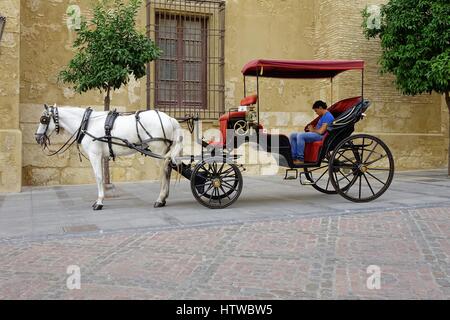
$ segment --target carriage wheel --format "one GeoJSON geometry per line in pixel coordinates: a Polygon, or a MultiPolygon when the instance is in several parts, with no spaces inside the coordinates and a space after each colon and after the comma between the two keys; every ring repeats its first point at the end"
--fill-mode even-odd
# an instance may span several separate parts
{"type": "MultiPolygon", "coordinates": [[[[308,180],[312,183],[314,183],[310,185],[315,189],[325,194],[336,194],[338,193],[331,182],[331,179],[329,173],[329,162],[330,154],[327,154],[326,158],[322,162],[321,166],[319,167],[308,168],[304,168],[305,175],[308,180]]],[[[350,183],[345,184],[347,185],[342,185],[342,190],[346,190],[350,187],[350,183]]]]}
{"type": "Polygon", "coordinates": [[[312,183],[312,187],[320,192],[327,194],[337,194],[333,186],[330,181],[330,177],[328,173],[328,162],[323,160],[322,166],[315,168],[304,168],[305,175],[306,179],[312,183]]]}
{"type": "Polygon", "coordinates": [[[191,182],[191,189],[194,196],[199,203],[206,207],[213,209],[220,209],[225,208],[233,204],[239,197],[242,191],[243,181],[242,175],[237,165],[233,163],[225,162],[221,160],[206,160],[197,164],[192,173],[191,182]]]}
{"type": "Polygon", "coordinates": [[[394,162],[392,154],[386,144],[378,138],[373,136],[363,134],[359,134],[347,138],[338,144],[330,159],[329,168],[331,182],[335,189],[340,195],[349,200],[355,202],[369,202],[381,196],[389,187],[392,181],[394,173],[394,162]]]}

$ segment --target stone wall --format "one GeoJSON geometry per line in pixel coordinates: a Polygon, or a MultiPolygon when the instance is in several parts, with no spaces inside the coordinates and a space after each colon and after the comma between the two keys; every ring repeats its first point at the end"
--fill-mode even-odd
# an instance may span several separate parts
{"type": "MultiPolygon", "coordinates": [[[[70,59],[73,54],[71,44],[75,37],[75,32],[68,29],[66,11],[69,5],[78,5],[83,15],[89,14],[90,0],[52,0],[48,1],[28,0],[22,2],[22,30],[21,35],[23,46],[21,62],[20,123],[24,136],[23,159],[23,184],[28,185],[43,185],[93,183],[91,170],[87,161],[80,163],[75,149],[69,153],[58,157],[48,158],[42,153],[33,136],[44,103],[85,107],[93,106],[100,111],[102,107],[102,95],[96,92],[81,95],[75,94],[68,86],[57,83],[57,74],[70,59]]],[[[237,106],[243,95],[241,68],[250,59],[262,57],[301,59],[312,59],[313,50],[311,43],[313,19],[312,15],[313,1],[299,1],[291,0],[283,1],[282,7],[273,1],[242,0],[227,2],[226,19],[226,37],[225,54],[226,104],[227,108],[237,106]],[[285,24],[286,17],[290,18],[290,24],[285,24]],[[296,34],[295,40],[290,36],[296,34]]],[[[262,111],[291,111],[293,105],[306,112],[312,99],[307,90],[299,88],[296,82],[275,81],[262,84],[262,111]]],[[[112,181],[130,181],[146,179],[155,179],[159,177],[159,162],[138,156],[121,159],[112,164],[112,181]]],[[[111,103],[120,110],[135,110],[145,108],[145,79],[141,79],[114,94],[111,103]]],[[[145,11],[143,8],[140,18],[140,26],[144,29],[145,11]]],[[[55,150],[64,140],[59,137],[52,143],[55,150]]],[[[208,128],[216,123],[207,122],[204,126],[208,128]]],[[[250,90],[255,90],[255,84],[249,83],[250,90]]]]}
{"type": "MultiPolygon", "coordinates": [[[[227,1],[226,14],[225,59],[226,107],[236,107],[244,96],[241,70],[245,63],[253,59],[312,59],[314,54],[313,39],[313,25],[314,19],[313,15],[314,1],[310,0],[303,1],[293,0],[276,1],[270,0],[235,0],[227,1]]],[[[307,82],[288,80],[269,80],[265,82],[263,78],[260,83],[260,99],[262,112],[278,111],[282,112],[303,111],[309,110],[308,104],[312,101],[311,90],[306,86],[307,82]]],[[[256,93],[256,82],[249,77],[247,94],[256,93]]]]}
{"type": "Polygon", "coordinates": [[[448,152],[450,152],[449,148],[449,144],[450,118],[449,111],[447,106],[445,100],[444,96],[442,96],[441,111],[442,123],[442,127],[441,131],[443,132],[445,139],[444,146],[444,150],[443,152],[444,156],[448,155],[448,152]]]}
{"type": "Polygon", "coordinates": [[[20,42],[20,25],[21,17],[19,0],[0,1],[0,14],[6,17],[7,21],[0,47],[0,136],[0,192],[18,192],[21,190],[22,158],[22,135],[19,129],[19,79],[20,75],[19,68],[20,42]]]}
{"type": "MultiPolygon", "coordinates": [[[[279,11],[276,17],[291,22],[290,26],[297,29],[287,33],[277,30],[281,35],[290,35],[279,43],[276,35],[268,33],[262,24],[257,26],[262,31],[250,31],[256,38],[261,33],[269,35],[271,46],[263,49],[264,43],[255,44],[256,40],[247,35],[246,30],[240,38],[244,38],[250,45],[239,53],[245,57],[239,66],[227,65],[234,76],[247,60],[258,57],[296,59],[361,59],[365,61],[364,85],[364,96],[373,103],[367,113],[368,117],[357,125],[356,131],[378,136],[385,141],[393,152],[397,170],[444,167],[447,163],[448,141],[448,112],[446,106],[440,107],[442,97],[436,94],[411,97],[402,95],[395,87],[392,75],[380,75],[378,61],[381,53],[379,40],[368,40],[363,37],[361,12],[366,5],[381,3],[376,1],[344,1],[323,0],[319,1],[300,1],[291,6],[277,2],[276,6],[265,12],[271,18],[270,13],[279,11]],[[297,13],[298,19],[286,18],[293,12],[297,13]],[[292,53],[287,48],[296,48],[292,53]]],[[[265,127],[278,130],[286,134],[301,129],[314,115],[310,108],[313,102],[318,99],[324,100],[330,105],[336,101],[361,94],[361,73],[357,71],[349,71],[335,78],[331,87],[329,80],[286,80],[265,79],[261,80],[261,119],[265,127]]],[[[239,75],[235,78],[227,77],[229,106],[233,103],[237,104],[242,94],[242,81],[239,75]]],[[[242,11],[253,13],[257,16],[263,2],[258,2],[259,6],[248,0],[242,11]]],[[[234,38],[227,26],[227,35],[237,48],[241,42],[234,38]]],[[[277,22],[277,27],[282,29],[286,25],[283,21],[277,22]]],[[[228,59],[235,61],[240,59],[231,55],[228,59]]],[[[255,89],[255,82],[250,82],[250,87],[255,89]]],[[[253,20],[245,15],[245,20],[253,20]]]]}
{"type": "MultiPolygon", "coordinates": [[[[89,162],[84,159],[81,163],[76,148],[72,148],[68,153],[54,157],[46,157],[34,140],[34,133],[37,128],[37,121],[42,111],[44,103],[62,106],[92,107],[97,110],[103,110],[103,94],[97,91],[92,91],[81,95],[74,92],[70,86],[57,82],[57,75],[67,64],[73,55],[72,43],[76,35],[66,13],[69,7],[78,6],[82,15],[90,17],[91,0],[23,0],[22,5],[22,29],[21,33],[22,45],[22,50],[20,58],[21,69],[20,112],[20,126],[23,133],[23,184],[30,185],[81,184],[94,182],[92,171],[89,162]]],[[[156,179],[159,175],[159,162],[141,157],[134,156],[121,159],[111,163],[111,177],[114,182],[156,179]]],[[[129,85],[112,93],[111,102],[111,109],[116,108],[120,111],[131,111],[145,108],[145,79],[137,80],[131,79],[129,85]],[[143,84],[141,92],[141,81],[143,84]]],[[[57,149],[69,136],[60,136],[52,139],[52,149],[57,149]]],[[[144,30],[145,12],[142,8],[142,13],[139,17],[139,29],[144,30]]]]}
{"type": "MultiPolygon", "coordinates": [[[[393,85],[391,75],[379,75],[377,61],[380,55],[379,41],[365,39],[362,34],[360,12],[366,4],[376,3],[375,1],[289,0],[228,0],[226,10],[225,62],[226,108],[236,107],[243,96],[243,82],[240,70],[247,61],[257,58],[292,59],[362,59],[366,61],[365,86],[365,97],[373,102],[366,119],[356,129],[379,136],[392,148],[398,169],[433,168],[446,166],[448,143],[448,111],[438,95],[426,95],[418,97],[407,97],[400,95],[393,85]]],[[[0,75],[3,86],[0,90],[0,112],[5,115],[0,121],[0,190],[19,191],[21,181],[26,185],[80,184],[93,182],[91,170],[86,160],[80,163],[76,149],[59,157],[47,158],[35,143],[34,136],[43,103],[102,109],[103,95],[98,92],[92,92],[81,95],[77,94],[68,86],[57,82],[57,75],[73,55],[71,45],[75,37],[74,31],[69,28],[66,12],[69,6],[78,6],[83,15],[89,15],[90,0],[17,0],[0,2],[0,13],[8,16],[7,29],[0,47],[0,75]]],[[[314,116],[310,106],[318,98],[331,102],[359,94],[361,78],[357,72],[347,72],[334,81],[332,95],[327,81],[262,79],[260,88],[261,118],[264,126],[287,134],[300,129],[314,116]]],[[[131,181],[157,178],[159,174],[159,162],[137,156],[118,160],[112,164],[112,181],[131,181]]],[[[145,108],[145,79],[131,81],[129,86],[113,93],[111,107],[129,111],[145,108]]],[[[145,11],[143,7],[139,17],[139,28],[145,29],[145,11]]],[[[248,80],[248,94],[256,91],[256,81],[248,80]]],[[[64,140],[62,136],[52,141],[55,150],[64,140]]],[[[259,167],[251,165],[250,173],[260,173],[259,167]]],[[[204,127],[212,128],[216,123],[207,122],[204,127]]],[[[270,161],[262,155],[263,161],[270,161]]]]}
{"type": "MultiPolygon", "coordinates": [[[[391,75],[380,75],[378,62],[381,53],[379,40],[366,40],[362,34],[361,23],[361,12],[366,5],[377,4],[381,2],[364,0],[346,1],[320,0],[316,4],[315,38],[316,47],[315,58],[320,59],[361,59],[365,61],[364,88],[364,96],[373,103],[368,110],[366,119],[357,125],[357,131],[369,133],[378,136],[387,143],[393,152],[397,169],[435,168],[445,166],[447,162],[447,150],[448,128],[444,125],[448,121],[441,110],[441,96],[436,94],[411,97],[401,95],[396,89],[391,75]]],[[[338,76],[334,82],[333,96],[335,101],[351,96],[359,95],[361,84],[361,78],[360,73],[351,71],[338,76]]],[[[321,94],[329,100],[330,93],[322,87],[321,94]]]]}

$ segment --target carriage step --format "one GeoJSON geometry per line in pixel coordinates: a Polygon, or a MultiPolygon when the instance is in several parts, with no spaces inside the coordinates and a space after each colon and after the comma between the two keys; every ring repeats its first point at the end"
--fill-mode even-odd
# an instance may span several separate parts
{"type": "Polygon", "coordinates": [[[296,180],[298,177],[298,170],[296,169],[286,169],[286,171],[285,175],[284,180],[296,180]],[[290,173],[294,173],[293,175],[290,173]]]}
{"type": "Polygon", "coordinates": [[[306,177],[306,173],[305,172],[301,172],[300,175],[300,184],[303,185],[307,186],[314,185],[315,183],[315,181],[311,181],[306,177]],[[303,175],[304,177],[302,180],[303,175]]]}

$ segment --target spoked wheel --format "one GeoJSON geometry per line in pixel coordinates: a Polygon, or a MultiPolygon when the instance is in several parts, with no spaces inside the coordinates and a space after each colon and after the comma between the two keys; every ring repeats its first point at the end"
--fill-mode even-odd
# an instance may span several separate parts
{"type": "Polygon", "coordinates": [[[308,168],[304,168],[305,175],[306,179],[310,182],[312,187],[320,192],[327,194],[337,194],[333,186],[330,181],[330,177],[328,171],[328,161],[323,161],[320,167],[308,168]]]}
{"type": "Polygon", "coordinates": [[[242,175],[237,165],[233,163],[225,162],[222,160],[213,159],[200,162],[197,164],[192,173],[191,182],[191,189],[194,196],[199,203],[206,207],[213,209],[220,209],[225,208],[233,204],[239,197],[241,193],[243,184],[242,175]]]}
{"type": "Polygon", "coordinates": [[[339,194],[350,201],[357,202],[369,202],[381,196],[389,187],[392,181],[394,173],[394,162],[392,154],[386,144],[378,138],[370,135],[361,134],[348,137],[336,146],[329,163],[329,170],[331,183],[339,194]]]}
{"type": "MultiPolygon", "coordinates": [[[[336,194],[338,193],[331,182],[331,179],[329,173],[329,159],[331,155],[329,152],[322,162],[320,167],[304,168],[305,175],[307,180],[312,183],[311,186],[320,192],[327,194],[336,194]]],[[[348,182],[347,185],[343,185],[342,187],[345,191],[351,185],[348,182]]]]}

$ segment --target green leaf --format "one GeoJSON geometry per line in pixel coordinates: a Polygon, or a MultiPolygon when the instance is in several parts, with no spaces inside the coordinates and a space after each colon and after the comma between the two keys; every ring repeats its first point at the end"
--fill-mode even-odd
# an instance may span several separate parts
{"type": "Polygon", "coordinates": [[[116,0],[100,0],[92,9],[92,18],[88,23],[86,18],[82,17],[80,29],[76,31],[77,37],[73,44],[75,51],[74,57],[69,62],[66,68],[60,72],[58,78],[61,82],[71,84],[76,92],[80,93],[92,90],[106,90],[110,88],[117,89],[128,83],[130,75],[134,75],[137,79],[145,76],[146,64],[160,57],[161,52],[154,42],[136,29],[136,17],[142,4],[142,0],[132,0],[128,1],[116,0]]]}
{"type": "Polygon", "coordinates": [[[364,33],[368,38],[380,36],[382,52],[380,63],[382,73],[391,73],[395,76],[397,88],[404,94],[415,95],[434,91],[441,94],[450,91],[450,1],[446,0],[391,0],[381,7],[381,28],[375,32],[366,31],[368,15],[367,9],[362,12],[364,33]]]}

